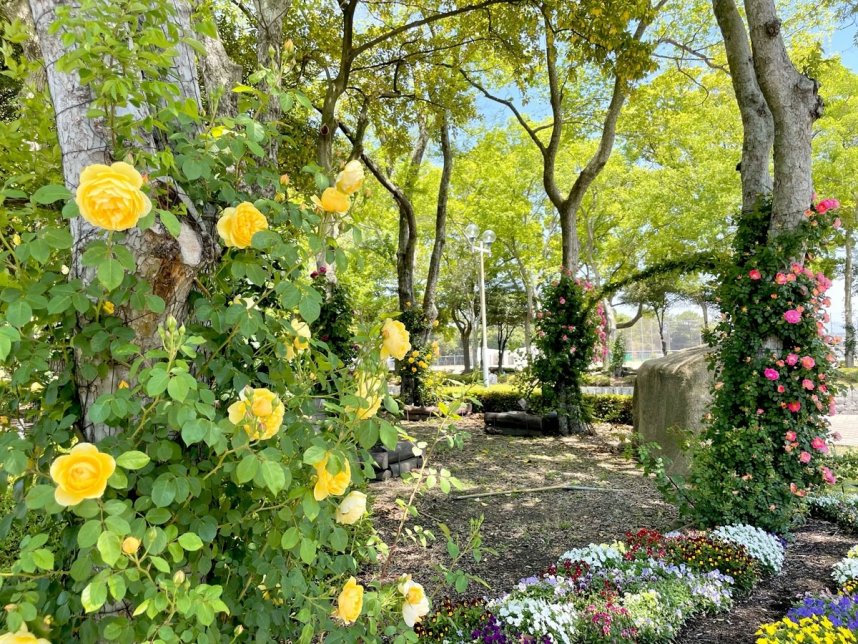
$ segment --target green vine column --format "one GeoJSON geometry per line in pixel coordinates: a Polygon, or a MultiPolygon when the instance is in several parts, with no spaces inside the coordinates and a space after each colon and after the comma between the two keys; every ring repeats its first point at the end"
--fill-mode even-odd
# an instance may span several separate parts
{"type": "Polygon", "coordinates": [[[710,422],[703,434],[703,448],[696,454],[691,475],[692,493],[688,510],[705,525],[745,522],[776,532],[787,531],[800,499],[817,484],[834,482],[834,475],[820,459],[829,449],[829,429],[825,415],[834,411],[831,374],[835,357],[830,346],[837,340],[826,334],[829,278],[811,268],[816,254],[841,224],[834,212],[840,205],[836,200],[824,200],[807,210],[796,230],[781,234],[773,241],[766,241],[772,206],[768,203],[740,219],[734,248],[735,260],[725,271],[719,295],[722,318],[709,340],[716,349],[714,364],[714,388],[710,422]],[[788,258],[803,258],[801,264],[788,258]]]}

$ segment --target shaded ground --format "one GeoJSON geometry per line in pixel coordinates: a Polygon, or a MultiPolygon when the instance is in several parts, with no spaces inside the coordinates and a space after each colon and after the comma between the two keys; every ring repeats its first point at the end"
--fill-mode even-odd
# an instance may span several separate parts
{"type": "Polygon", "coordinates": [[[754,632],[763,623],[780,620],[794,603],[799,602],[807,592],[817,593],[828,588],[833,590],[833,583],[830,576],[833,565],[845,556],[850,547],[858,541],[857,536],[842,532],[836,525],[823,521],[809,520],[807,524],[795,532],[795,540],[788,548],[782,573],[776,577],[765,581],[744,601],[738,603],[729,613],[701,618],[692,621],[682,632],[677,641],[684,644],[729,642],[739,644],[755,642],[754,632]]]}
{"type": "MultiPolygon", "coordinates": [[[[439,539],[426,550],[405,540],[394,556],[387,574],[396,575],[407,572],[424,582],[437,596],[454,593],[441,588],[433,565],[448,562],[446,543],[436,525],[442,521],[456,534],[467,534],[470,519],[485,516],[482,531],[484,545],[497,551],[496,555],[486,553],[479,563],[465,558],[458,566],[488,581],[491,591],[472,585],[466,595],[498,594],[510,588],[521,579],[545,568],[569,548],[619,539],[626,531],[644,527],[665,530],[675,527],[674,507],[662,502],[655,487],[632,461],[624,456],[623,439],[629,436],[628,431],[599,425],[596,436],[525,438],[485,435],[480,414],[458,422],[459,428],[472,433],[463,450],[443,449],[433,459],[435,468],[445,467],[468,488],[460,494],[571,484],[620,490],[616,492],[554,490],[457,501],[435,489],[416,502],[422,516],[406,525],[418,524],[435,532],[439,539]]],[[[410,491],[401,480],[373,484],[375,524],[388,544],[402,514],[394,501],[410,491]]],[[[404,428],[420,440],[430,440],[437,434],[431,423],[403,423],[404,428]]]]}

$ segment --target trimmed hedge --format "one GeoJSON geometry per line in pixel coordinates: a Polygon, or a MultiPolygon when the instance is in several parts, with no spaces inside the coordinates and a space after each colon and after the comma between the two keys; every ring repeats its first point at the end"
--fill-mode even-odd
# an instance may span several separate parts
{"type": "MultiPolygon", "coordinates": [[[[480,404],[482,412],[496,412],[521,411],[523,407],[519,403],[521,396],[512,385],[496,385],[489,388],[478,386],[469,388],[463,387],[449,387],[444,389],[444,395],[466,395],[475,399],[480,404]]],[[[608,423],[632,425],[632,396],[628,395],[608,394],[584,394],[584,401],[594,419],[608,423]]],[[[533,397],[539,396],[540,392],[536,390],[533,397]]]]}

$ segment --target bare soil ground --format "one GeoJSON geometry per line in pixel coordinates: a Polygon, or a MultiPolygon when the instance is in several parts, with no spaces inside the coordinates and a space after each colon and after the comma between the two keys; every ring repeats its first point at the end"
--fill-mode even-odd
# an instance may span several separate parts
{"type": "MultiPolygon", "coordinates": [[[[443,521],[455,534],[466,535],[471,519],[484,516],[482,534],[484,545],[495,550],[496,554],[485,553],[480,563],[465,558],[459,566],[487,581],[491,590],[472,585],[465,594],[471,596],[500,594],[523,578],[544,569],[569,548],[615,540],[628,531],[644,527],[665,530],[675,527],[676,515],[673,507],[663,502],[653,484],[625,453],[624,443],[630,436],[630,428],[596,425],[596,436],[522,438],[484,434],[482,415],[474,415],[458,422],[459,429],[472,433],[462,450],[442,449],[431,458],[433,467],[449,469],[467,488],[447,496],[436,489],[419,498],[416,504],[421,516],[409,520],[406,526],[420,525],[435,532],[438,540],[425,549],[404,538],[394,554],[388,574],[408,573],[427,582],[434,595],[456,594],[440,587],[433,568],[448,561],[445,538],[435,526],[443,521]],[[455,495],[549,486],[562,484],[615,489],[620,491],[548,491],[454,501],[455,495]]],[[[398,479],[372,485],[377,528],[389,544],[402,513],[395,500],[410,493],[407,485],[398,479]]],[[[405,423],[403,427],[419,440],[429,440],[437,434],[432,423],[405,423]]]]}
{"type": "MultiPolygon", "coordinates": [[[[453,589],[444,587],[436,566],[449,562],[445,539],[436,525],[443,522],[457,535],[466,535],[471,520],[483,515],[482,535],[484,546],[496,550],[496,554],[485,553],[479,563],[464,557],[458,566],[486,581],[488,588],[473,584],[461,596],[495,596],[508,590],[521,579],[543,570],[566,550],[592,543],[609,542],[641,527],[666,531],[679,527],[675,509],[662,501],[653,483],[628,456],[626,447],[631,428],[597,424],[595,436],[525,438],[485,435],[480,414],[460,420],[458,428],[471,433],[462,450],[440,449],[432,456],[432,467],[449,469],[467,488],[446,496],[437,489],[420,496],[416,503],[421,515],[406,522],[408,529],[420,525],[438,535],[425,549],[405,536],[394,553],[387,574],[394,577],[407,572],[425,584],[431,595],[457,597],[453,589]],[[457,500],[457,495],[541,487],[562,484],[602,488],[606,491],[578,491],[556,490],[457,500]]],[[[806,593],[831,588],[830,569],[858,540],[827,522],[810,520],[795,533],[781,575],[764,581],[750,596],[742,599],[730,613],[692,620],[676,641],[687,644],[730,642],[738,644],[755,642],[753,634],[761,623],[780,619],[806,593]]],[[[403,514],[396,498],[406,498],[411,489],[399,479],[371,485],[376,527],[389,544],[403,514]]],[[[402,423],[416,439],[430,441],[437,434],[433,422],[402,423]]]]}

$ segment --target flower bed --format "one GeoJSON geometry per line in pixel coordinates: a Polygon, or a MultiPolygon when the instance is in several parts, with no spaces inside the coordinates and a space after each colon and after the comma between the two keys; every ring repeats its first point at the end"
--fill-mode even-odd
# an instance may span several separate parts
{"type": "Polygon", "coordinates": [[[832,577],[837,584],[838,594],[827,593],[816,596],[808,596],[799,604],[792,607],[784,618],[779,621],[762,625],[757,632],[757,644],[775,644],[800,641],[842,644],[858,642],[855,633],[858,629],[858,546],[854,546],[849,552],[846,557],[836,564],[832,571],[832,577]]]}
{"type": "Polygon", "coordinates": [[[844,528],[854,531],[858,531],[858,495],[826,494],[822,495],[814,495],[808,498],[808,503],[812,515],[835,523],[844,528]]]}
{"type": "Polygon", "coordinates": [[[500,644],[516,642],[560,643],[597,642],[671,642],[689,617],[728,610],[737,594],[749,590],[764,575],[778,572],[783,562],[784,546],[779,538],[747,525],[735,525],[708,532],[663,535],[650,529],[627,534],[623,541],[569,550],[543,572],[523,580],[505,596],[490,600],[473,600],[457,603],[445,599],[438,610],[416,628],[422,642],[475,642],[500,644]]]}

